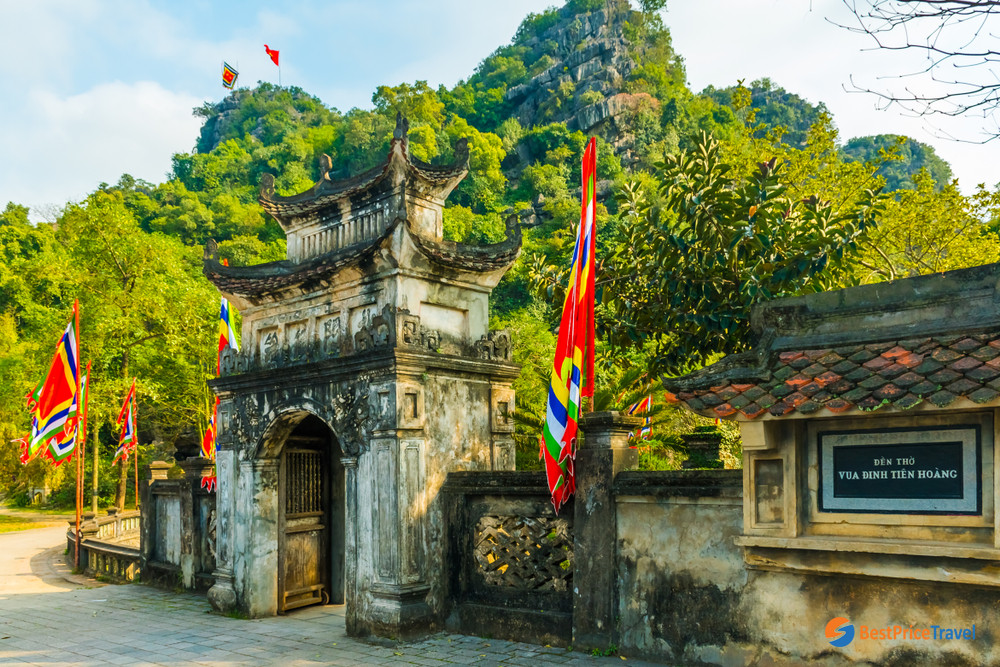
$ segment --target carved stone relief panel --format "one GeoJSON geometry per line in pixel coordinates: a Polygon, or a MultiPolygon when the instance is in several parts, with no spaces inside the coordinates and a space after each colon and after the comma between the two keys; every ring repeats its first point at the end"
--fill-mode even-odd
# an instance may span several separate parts
{"type": "Polygon", "coordinates": [[[303,360],[307,357],[309,350],[309,342],[308,331],[310,322],[307,320],[298,320],[300,321],[291,322],[285,326],[285,330],[286,344],[288,348],[288,357],[290,361],[299,360],[303,360]]]}
{"type": "Polygon", "coordinates": [[[396,384],[396,416],[398,428],[405,429],[422,429],[425,425],[424,389],[422,385],[414,382],[401,382],[396,384]]]}
{"type": "Polygon", "coordinates": [[[512,343],[510,331],[506,329],[487,332],[489,333],[481,337],[476,346],[477,356],[481,359],[494,361],[513,362],[512,349],[512,343]]]}
{"type": "Polygon", "coordinates": [[[423,493],[425,488],[424,447],[424,440],[405,440],[400,443],[400,506],[403,510],[401,559],[403,584],[417,583],[422,579],[425,557],[424,523],[427,512],[426,499],[423,493]]]}
{"type": "Polygon", "coordinates": [[[325,358],[340,356],[343,339],[343,328],[340,313],[338,312],[333,314],[321,317],[317,320],[316,327],[317,345],[325,358]]]}
{"type": "Polygon", "coordinates": [[[514,403],[515,394],[511,387],[500,385],[491,385],[491,431],[502,433],[514,433],[513,417],[515,408],[514,403]]]}
{"type": "Polygon", "coordinates": [[[376,564],[376,575],[380,582],[393,584],[397,583],[399,567],[398,513],[397,508],[398,496],[396,448],[394,439],[379,439],[372,442],[374,474],[372,480],[373,488],[372,493],[376,564]]]}
{"type": "Polygon", "coordinates": [[[280,329],[276,326],[260,330],[258,335],[259,345],[258,359],[260,364],[264,366],[268,366],[277,364],[281,354],[280,329]]]}

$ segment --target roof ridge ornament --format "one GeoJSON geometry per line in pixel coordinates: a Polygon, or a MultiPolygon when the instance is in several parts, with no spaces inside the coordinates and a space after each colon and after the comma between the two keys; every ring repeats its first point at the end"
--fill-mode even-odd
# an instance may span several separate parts
{"type": "Polygon", "coordinates": [[[397,140],[407,140],[409,129],[409,123],[407,118],[403,116],[401,112],[397,111],[395,128],[393,134],[393,138],[397,140]]]}

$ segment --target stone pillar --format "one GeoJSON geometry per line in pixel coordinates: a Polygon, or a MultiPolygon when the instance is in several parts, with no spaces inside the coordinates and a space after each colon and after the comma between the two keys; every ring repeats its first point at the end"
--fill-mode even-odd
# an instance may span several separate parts
{"type": "Polygon", "coordinates": [[[617,581],[616,547],[617,539],[617,517],[613,486],[614,479],[618,472],[637,467],[638,451],[628,446],[628,433],[641,425],[642,420],[612,411],[586,413],[580,422],[584,437],[575,459],[576,487],[574,530],[573,646],[584,650],[597,649],[603,650],[616,641],[617,581]]]}
{"type": "Polygon", "coordinates": [[[222,613],[228,613],[236,608],[237,601],[234,583],[232,552],[233,535],[231,529],[233,517],[233,508],[232,504],[236,488],[236,469],[235,452],[231,449],[222,449],[216,452],[216,471],[218,482],[216,504],[217,517],[216,530],[216,568],[213,573],[214,583],[207,593],[208,600],[215,610],[222,613]]]}
{"type": "Polygon", "coordinates": [[[215,462],[209,459],[199,457],[186,460],[178,464],[184,470],[185,487],[179,498],[180,508],[180,521],[181,541],[180,564],[183,587],[191,589],[195,587],[195,577],[201,558],[200,547],[201,543],[199,530],[198,511],[195,495],[200,486],[202,477],[210,472],[215,462]]]}
{"type": "Polygon", "coordinates": [[[253,460],[250,466],[252,471],[243,500],[246,504],[244,517],[249,526],[248,538],[244,543],[246,562],[239,572],[243,579],[237,581],[249,615],[254,618],[277,615],[278,609],[278,592],[279,560],[278,556],[279,534],[279,507],[278,488],[280,465],[280,458],[264,458],[253,460]]]}
{"type": "Polygon", "coordinates": [[[345,575],[346,579],[345,596],[346,615],[345,620],[346,629],[349,636],[355,636],[358,632],[358,588],[357,583],[358,569],[357,534],[358,518],[357,495],[357,479],[358,459],[354,457],[345,457],[340,460],[345,470],[345,575]]]}
{"type": "Polygon", "coordinates": [[[148,482],[142,486],[140,492],[141,497],[140,548],[140,572],[147,571],[146,565],[153,557],[156,539],[156,518],[157,510],[152,487],[160,480],[166,480],[172,464],[164,461],[152,461],[148,467],[148,482]]]}

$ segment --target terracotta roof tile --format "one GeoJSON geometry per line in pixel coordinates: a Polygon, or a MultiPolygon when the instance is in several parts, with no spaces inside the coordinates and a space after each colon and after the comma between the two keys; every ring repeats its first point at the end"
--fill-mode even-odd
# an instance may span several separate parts
{"type": "Polygon", "coordinates": [[[966,356],[957,360],[948,366],[952,370],[963,373],[982,365],[983,362],[971,356],[966,356]]]}
{"type": "Polygon", "coordinates": [[[946,368],[927,376],[928,380],[943,385],[954,381],[960,377],[963,377],[961,373],[946,368]]]}
{"type": "Polygon", "coordinates": [[[794,392],[794,388],[790,385],[784,384],[776,387],[770,391],[771,395],[778,399],[782,399],[786,396],[794,392]]]}
{"type": "Polygon", "coordinates": [[[895,362],[908,368],[912,368],[919,365],[924,360],[924,356],[922,354],[910,353],[897,358],[895,362]]]}
{"type": "Polygon", "coordinates": [[[889,381],[877,375],[873,375],[868,378],[858,383],[859,387],[862,387],[866,389],[873,390],[886,384],[889,381]]]}
{"type": "Polygon", "coordinates": [[[911,393],[907,393],[903,397],[896,400],[893,404],[897,409],[908,410],[923,402],[923,399],[911,393]]]}
{"type": "Polygon", "coordinates": [[[826,367],[830,367],[842,361],[843,357],[835,351],[830,351],[818,359],[818,362],[826,367]]]}
{"type": "Polygon", "coordinates": [[[984,345],[969,354],[979,360],[985,362],[995,358],[1000,354],[1000,350],[997,349],[988,345],[984,345]]]}
{"type": "Polygon", "coordinates": [[[813,361],[805,356],[801,356],[789,362],[788,361],[788,366],[796,370],[801,370],[811,365],[813,361]]]}
{"type": "Polygon", "coordinates": [[[802,374],[811,377],[815,377],[824,373],[827,372],[827,367],[817,362],[813,364],[802,370],[802,374]]]}
{"type": "Polygon", "coordinates": [[[806,385],[799,388],[799,393],[800,393],[808,397],[811,397],[821,391],[822,387],[820,384],[814,381],[806,385]]]}
{"type": "Polygon", "coordinates": [[[863,367],[873,371],[877,371],[890,365],[894,362],[882,356],[878,356],[864,363],[863,367]]]}
{"type": "Polygon", "coordinates": [[[913,369],[915,373],[925,376],[938,370],[943,367],[942,364],[935,361],[933,359],[925,358],[925,361],[913,369]]]}
{"type": "Polygon", "coordinates": [[[736,409],[731,405],[727,403],[722,403],[724,404],[719,405],[714,408],[714,412],[721,418],[728,417],[736,413],[736,409]]]}
{"type": "Polygon", "coordinates": [[[963,396],[968,394],[982,386],[980,383],[964,377],[946,386],[946,390],[959,396],[963,396]]]}
{"type": "Polygon", "coordinates": [[[945,347],[940,347],[931,354],[932,358],[941,363],[946,364],[962,357],[962,353],[945,347]]]}
{"type": "Polygon", "coordinates": [[[881,400],[895,400],[902,397],[906,392],[905,390],[891,383],[889,383],[872,392],[872,396],[881,400]]]}
{"type": "Polygon", "coordinates": [[[930,395],[939,389],[940,385],[936,383],[924,380],[910,388],[911,393],[922,396],[930,395]]]}
{"type": "Polygon", "coordinates": [[[857,364],[851,361],[844,359],[844,360],[832,366],[830,370],[837,373],[842,374],[846,373],[858,368],[857,364]]]}
{"type": "Polygon", "coordinates": [[[883,401],[872,396],[869,396],[857,402],[857,407],[863,410],[872,411],[877,409],[883,405],[883,401]]]}
{"type": "Polygon", "coordinates": [[[984,382],[990,380],[1000,375],[1000,371],[988,365],[984,364],[966,373],[966,376],[979,382],[984,382]]]}
{"type": "MultiPolygon", "coordinates": [[[[923,376],[911,371],[910,371],[894,379],[896,385],[907,389],[919,383],[924,380],[923,376]]],[[[999,371],[997,375],[1000,375],[999,371]]]]}
{"type": "Polygon", "coordinates": [[[953,393],[943,390],[929,396],[926,400],[939,407],[944,407],[953,402],[957,397],[953,393]]]}
{"type": "Polygon", "coordinates": [[[909,350],[897,345],[884,352],[881,356],[888,359],[893,360],[897,359],[910,353],[909,350]]]}
{"type": "Polygon", "coordinates": [[[882,369],[879,373],[880,376],[891,380],[903,374],[907,371],[907,368],[897,363],[894,363],[889,366],[882,369]]]}
{"type": "Polygon", "coordinates": [[[798,412],[805,414],[809,414],[814,412],[822,408],[822,404],[811,400],[807,400],[797,406],[798,412]]]}
{"type": "Polygon", "coordinates": [[[820,375],[813,377],[815,381],[823,386],[836,382],[841,379],[841,376],[837,373],[831,370],[824,373],[820,375]]]}
{"type": "Polygon", "coordinates": [[[861,364],[879,355],[865,348],[863,348],[849,357],[847,358],[856,363],[861,364]]]}
{"type": "Polygon", "coordinates": [[[1000,392],[991,388],[984,386],[969,394],[967,397],[977,403],[985,403],[993,400],[1000,396],[1000,392]]]}
{"type": "Polygon", "coordinates": [[[870,395],[870,390],[861,387],[857,387],[843,394],[842,398],[853,403],[857,403],[861,400],[870,395]]]}
{"type": "Polygon", "coordinates": [[[970,352],[979,348],[981,345],[980,341],[971,337],[967,337],[951,345],[951,349],[960,352],[970,352]]]}
{"type": "Polygon", "coordinates": [[[801,351],[787,351],[779,353],[779,359],[781,362],[788,363],[803,356],[804,353],[801,351]]]}

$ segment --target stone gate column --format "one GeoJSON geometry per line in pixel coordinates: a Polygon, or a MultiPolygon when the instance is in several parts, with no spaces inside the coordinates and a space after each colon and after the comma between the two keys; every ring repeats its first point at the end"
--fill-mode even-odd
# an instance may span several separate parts
{"type": "MultiPolygon", "coordinates": [[[[213,573],[214,583],[207,593],[208,600],[214,609],[222,613],[228,613],[236,608],[237,598],[234,586],[234,575],[232,554],[233,534],[231,530],[234,515],[233,508],[234,494],[217,491],[216,544],[216,568],[213,573]]],[[[236,484],[235,465],[235,452],[231,449],[220,449],[216,454],[216,470],[218,489],[234,489],[236,484]]]]}
{"type": "Polygon", "coordinates": [[[357,571],[357,549],[358,539],[357,535],[358,519],[357,492],[357,475],[358,461],[356,457],[343,457],[341,462],[345,470],[345,575],[346,579],[345,594],[346,616],[345,622],[348,635],[356,634],[358,610],[357,571]]]}
{"type": "Polygon", "coordinates": [[[617,606],[616,566],[617,514],[613,489],[614,478],[620,471],[635,468],[638,463],[638,451],[628,446],[628,433],[641,427],[641,419],[610,411],[585,413],[580,423],[584,437],[575,459],[576,487],[574,530],[573,646],[583,649],[605,649],[615,641],[615,618],[617,606]]]}

